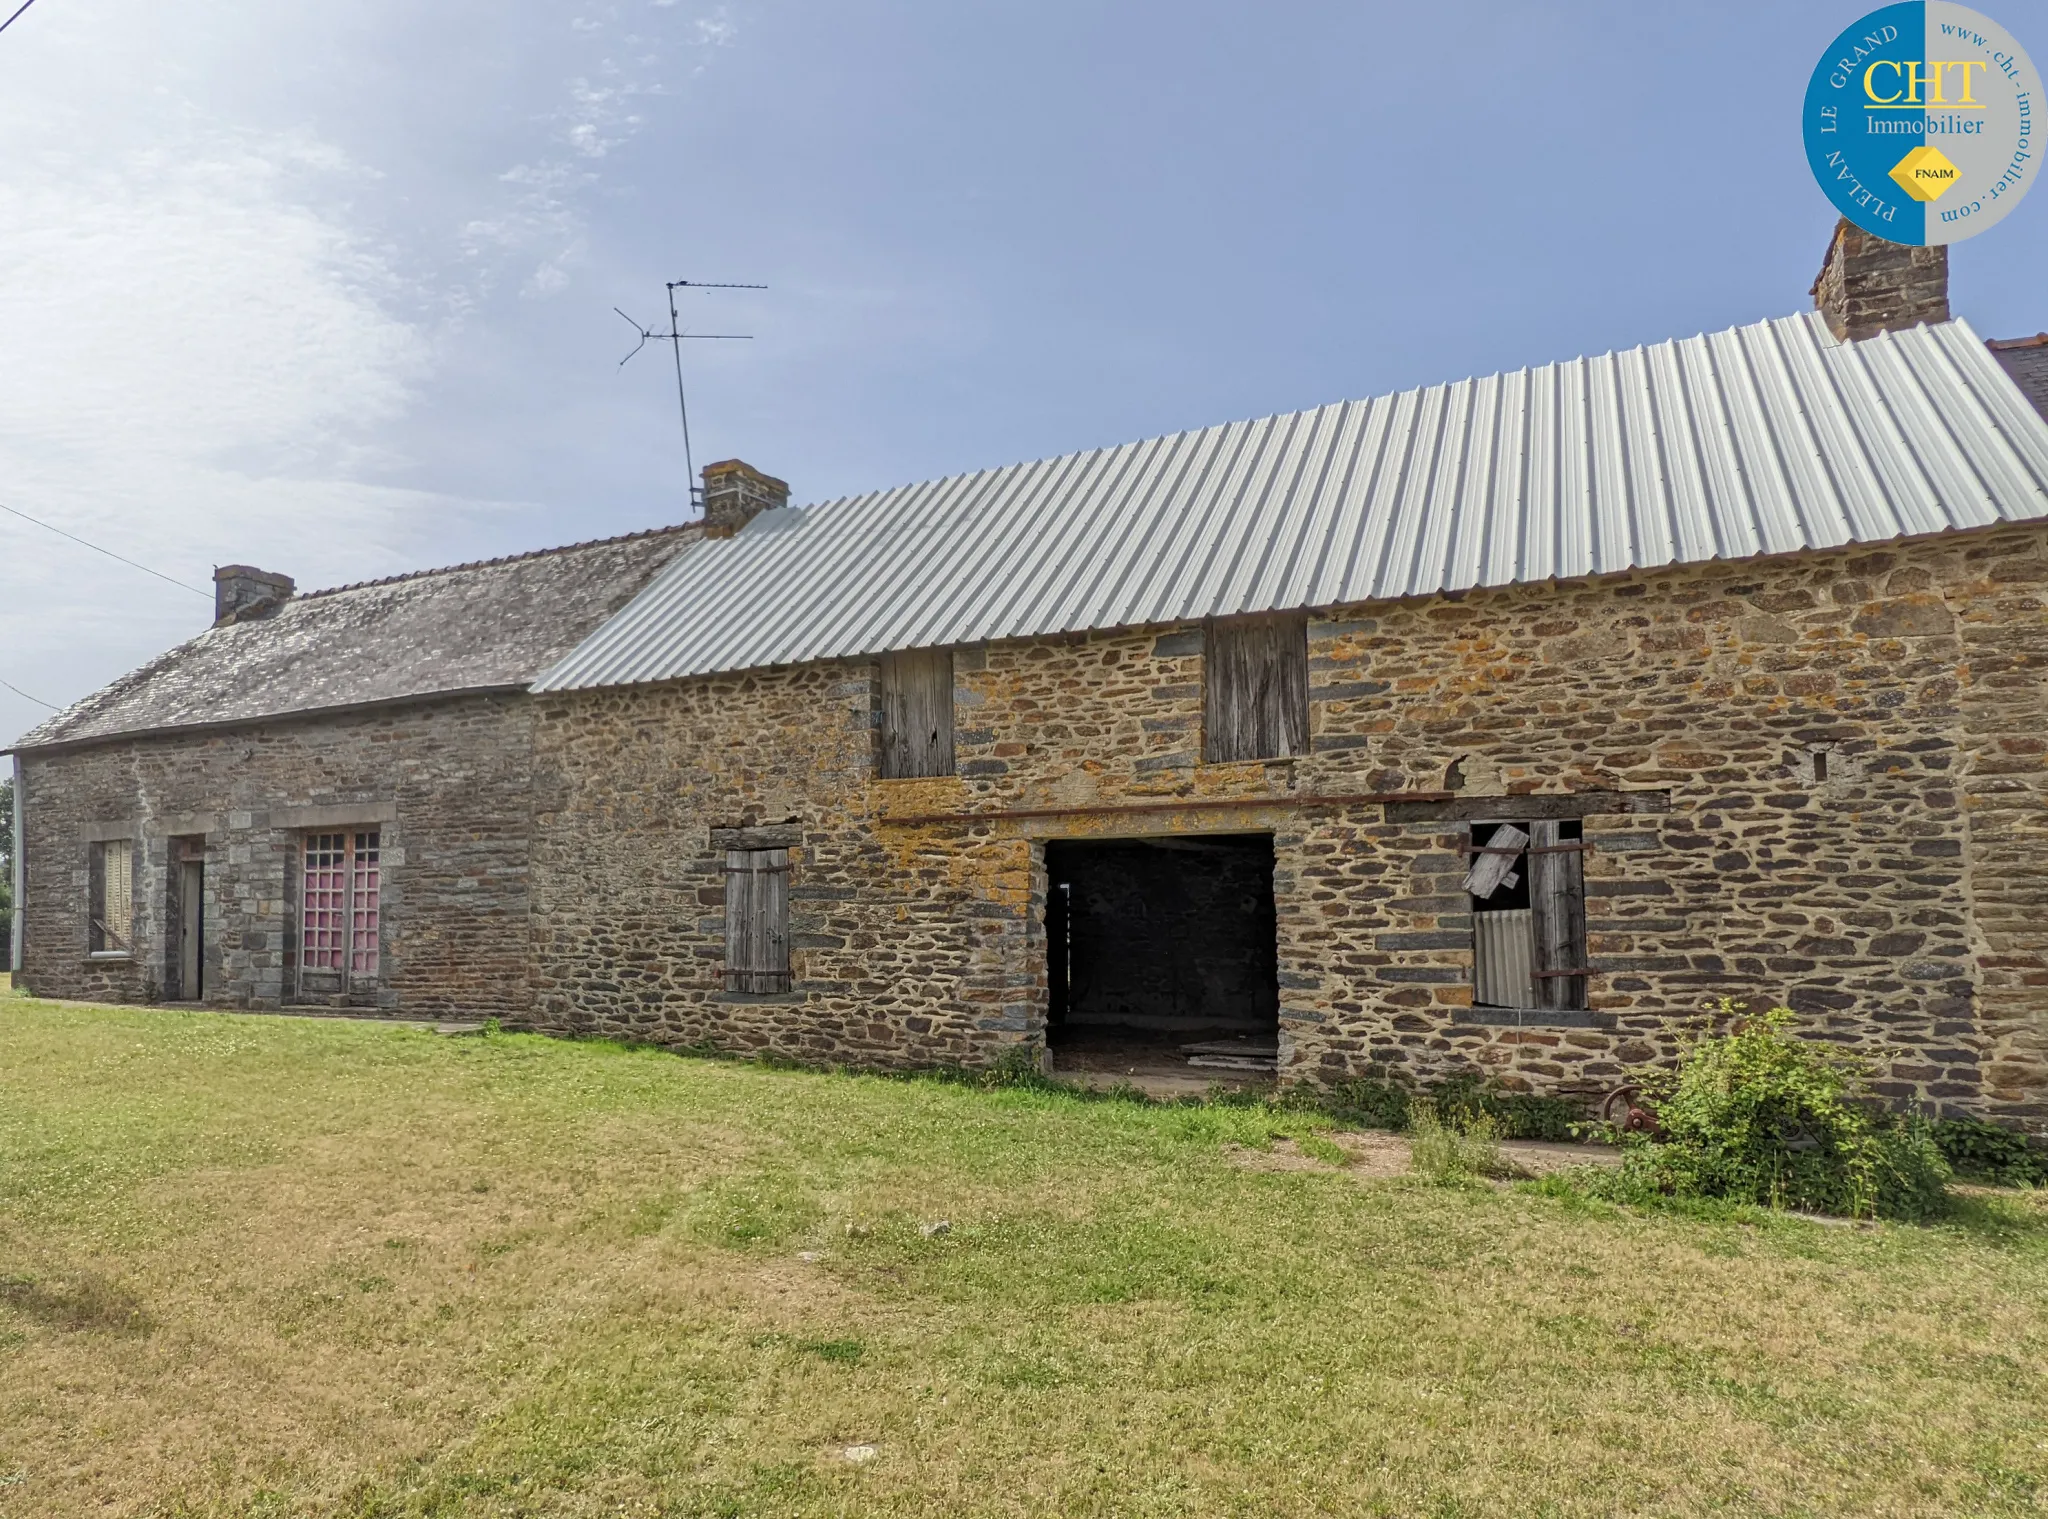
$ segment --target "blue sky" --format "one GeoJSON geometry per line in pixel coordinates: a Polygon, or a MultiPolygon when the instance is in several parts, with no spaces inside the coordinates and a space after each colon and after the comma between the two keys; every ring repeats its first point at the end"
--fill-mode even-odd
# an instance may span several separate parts
{"type": "MultiPolygon", "coordinates": [[[[736,454],[791,481],[800,501],[1691,333],[1801,309],[1834,218],[1802,159],[1798,106],[1812,62],[1866,4],[1207,3],[615,0],[611,3],[40,0],[0,41],[0,499],[204,588],[215,563],[251,561],[319,586],[641,528],[684,516],[680,451],[665,352],[617,365],[633,336],[611,307],[658,319],[665,279],[758,280],[768,291],[692,295],[686,321],[757,338],[689,349],[698,462],[736,454]]],[[[0,517],[0,679],[64,704],[204,626],[203,600],[0,517]]],[[[1986,337],[2048,329],[2048,196],[2036,195],[1990,233],[1953,250],[1953,302],[1986,337]]],[[[1990,9],[2042,59],[2048,39],[2038,4],[1990,9]]],[[[33,724],[41,709],[0,689],[0,740],[33,724]]]]}

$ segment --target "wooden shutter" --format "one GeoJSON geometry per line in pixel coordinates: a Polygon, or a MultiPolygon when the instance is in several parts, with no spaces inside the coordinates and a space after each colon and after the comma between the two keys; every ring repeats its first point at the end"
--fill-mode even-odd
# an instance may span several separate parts
{"type": "Polygon", "coordinates": [[[1534,821],[1530,825],[1529,861],[1535,956],[1534,982],[1537,1007],[1553,1009],[1578,1009],[1586,1006],[1586,977],[1564,973],[1582,969],[1586,963],[1586,935],[1582,854],[1578,840],[1563,837],[1564,826],[1556,821],[1534,821]]]}
{"type": "Polygon", "coordinates": [[[89,948],[92,952],[131,952],[133,932],[133,857],[131,840],[112,840],[98,844],[91,849],[89,892],[90,909],[89,948]]]}
{"type": "Polygon", "coordinates": [[[1210,762],[1284,758],[1308,752],[1307,652],[1306,619],[1297,615],[1211,623],[1206,632],[1204,663],[1204,758],[1210,762]]]}
{"type": "Polygon", "coordinates": [[[787,992],[791,987],[788,920],[788,849],[728,850],[726,876],[726,990],[734,992],[764,994],[787,992]]]}
{"type": "Polygon", "coordinates": [[[909,778],[954,774],[953,661],[950,649],[909,651],[882,656],[879,664],[882,707],[880,773],[883,778],[909,778]]]}

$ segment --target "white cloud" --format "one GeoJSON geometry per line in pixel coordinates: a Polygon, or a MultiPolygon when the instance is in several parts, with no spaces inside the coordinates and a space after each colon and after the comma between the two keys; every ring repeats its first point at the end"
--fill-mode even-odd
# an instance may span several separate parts
{"type": "MultiPolygon", "coordinates": [[[[438,99],[414,94],[431,74],[393,64],[389,33],[467,21],[382,0],[359,38],[331,13],[109,0],[95,10],[58,11],[38,35],[16,26],[0,57],[0,393],[0,499],[203,588],[214,563],[252,559],[317,586],[414,567],[463,542],[463,522],[525,507],[407,488],[408,460],[393,442],[468,322],[507,274],[532,298],[562,290],[587,249],[582,207],[604,158],[644,127],[644,99],[661,93],[660,48],[628,28],[618,6],[592,8],[567,27],[555,11],[506,28],[507,45],[525,48],[515,83],[527,99],[488,99],[440,118],[438,99]],[[360,86],[340,113],[299,109],[289,72],[310,85],[341,77],[360,86]],[[475,118],[512,124],[456,141],[442,123],[475,118]],[[493,153],[509,170],[476,172],[493,153]]],[[[211,609],[194,597],[0,517],[0,679],[66,701],[204,625],[211,609]]],[[[0,742],[39,719],[39,710],[0,690],[0,742]]],[[[688,17],[662,29],[694,40],[688,17]]]]}

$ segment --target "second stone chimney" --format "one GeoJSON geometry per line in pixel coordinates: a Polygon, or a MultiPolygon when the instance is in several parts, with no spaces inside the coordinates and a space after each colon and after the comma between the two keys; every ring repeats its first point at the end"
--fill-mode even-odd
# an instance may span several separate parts
{"type": "Polygon", "coordinates": [[[1950,317],[1948,298],[1948,250],[1945,246],[1909,247],[1876,237],[1844,218],[1839,221],[1820,272],[1811,290],[1815,305],[1837,337],[1854,340],[1925,323],[1946,322],[1950,317]]]}
{"type": "Polygon", "coordinates": [[[214,573],[216,605],[215,627],[232,622],[249,621],[272,616],[294,593],[295,583],[291,577],[245,565],[229,565],[216,568],[214,573]]]}
{"type": "Polygon", "coordinates": [[[786,482],[764,474],[739,459],[733,459],[709,464],[702,471],[705,536],[712,538],[731,537],[762,511],[786,507],[791,489],[786,482]]]}

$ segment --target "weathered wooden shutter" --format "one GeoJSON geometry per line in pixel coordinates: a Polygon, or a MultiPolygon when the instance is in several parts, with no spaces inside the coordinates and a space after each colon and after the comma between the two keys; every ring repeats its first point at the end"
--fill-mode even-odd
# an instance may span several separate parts
{"type": "Polygon", "coordinates": [[[1306,753],[1309,747],[1306,618],[1299,616],[1280,616],[1212,623],[1206,631],[1204,661],[1204,758],[1210,762],[1284,758],[1306,753]]]}
{"type": "Polygon", "coordinates": [[[95,845],[88,849],[88,884],[87,893],[88,951],[93,954],[111,949],[105,930],[105,854],[103,846],[95,845]]]}
{"type": "Polygon", "coordinates": [[[726,874],[726,990],[761,994],[787,992],[791,987],[788,916],[788,849],[728,850],[726,874]]]}
{"type": "Polygon", "coordinates": [[[95,846],[91,853],[91,879],[88,887],[91,910],[90,949],[95,952],[131,952],[134,927],[133,884],[134,859],[131,840],[110,840],[95,846]]]}
{"type": "Polygon", "coordinates": [[[953,708],[953,661],[950,649],[909,651],[882,656],[879,663],[882,705],[880,773],[884,779],[952,775],[955,770],[953,708]]]}
{"type": "Polygon", "coordinates": [[[1538,1008],[1573,1009],[1586,1007],[1586,980],[1583,974],[1569,974],[1586,966],[1586,933],[1582,852],[1579,841],[1563,838],[1563,825],[1555,821],[1537,821],[1530,824],[1529,862],[1535,955],[1534,984],[1538,1008]]]}

